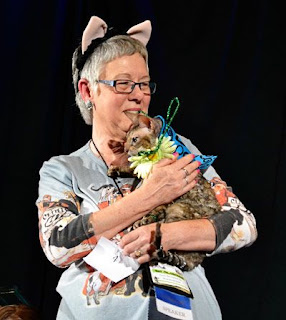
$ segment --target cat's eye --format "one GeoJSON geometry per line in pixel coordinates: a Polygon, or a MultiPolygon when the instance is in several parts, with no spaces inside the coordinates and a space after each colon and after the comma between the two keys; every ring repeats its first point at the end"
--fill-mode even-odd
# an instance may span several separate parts
{"type": "Polygon", "coordinates": [[[132,140],[133,143],[136,143],[138,141],[138,137],[133,137],[132,140]]]}

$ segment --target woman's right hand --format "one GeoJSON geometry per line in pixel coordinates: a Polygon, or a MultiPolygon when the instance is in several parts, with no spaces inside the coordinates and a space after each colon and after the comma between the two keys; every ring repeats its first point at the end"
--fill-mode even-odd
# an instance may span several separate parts
{"type": "Polygon", "coordinates": [[[196,178],[199,172],[200,161],[193,161],[195,155],[189,154],[179,159],[178,158],[178,154],[175,154],[173,159],[163,159],[154,165],[152,171],[149,175],[143,182],[141,188],[145,188],[149,199],[155,206],[162,204],[168,203],[192,189],[196,183],[196,178]]]}

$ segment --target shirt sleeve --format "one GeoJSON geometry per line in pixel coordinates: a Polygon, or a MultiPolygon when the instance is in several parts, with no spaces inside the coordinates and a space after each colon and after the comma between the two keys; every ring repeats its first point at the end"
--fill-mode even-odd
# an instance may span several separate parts
{"type": "Polygon", "coordinates": [[[227,186],[227,184],[218,177],[214,177],[210,182],[215,193],[217,199],[221,206],[221,211],[209,218],[213,225],[216,231],[216,247],[214,251],[207,256],[234,251],[246,246],[250,246],[255,241],[257,237],[256,221],[254,215],[247,209],[233,192],[231,187],[227,186]]]}
{"type": "Polygon", "coordinates": [[[36,202],[38,208],[39,228],[39,236],[41,245],[44,252],[50,262],[59,267],[64,268],[68,266],[73,262],[88,254],[94,247],[96,243],[93,229],[89,221],[90,214],[80,214],[80,200],[75,194],[73,187],[74,182],[72,172],[68,167],[66,163],[55,157],[44,163],[40,171],[39,192],[39,196],[36,202]]]}

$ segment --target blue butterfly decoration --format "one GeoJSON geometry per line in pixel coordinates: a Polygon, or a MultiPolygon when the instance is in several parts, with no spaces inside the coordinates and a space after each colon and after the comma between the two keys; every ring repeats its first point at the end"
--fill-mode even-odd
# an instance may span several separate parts
{"type": "MultiPolygon", "coordinates": [[[[172,141],[174,141],[174,142],[177,147],[175,151],[179,154],[179,158],[191,153],[187,147],[184,144],[171,126],[170,125],[168,129],[165,133],[166,137],[170,136],[172,141]]],[[[214,161],[217,157],[218,156],[208,155],[195,155],[195,156],[194,160],[202,162],[198,169],[205,170],[210,166],[211,166],[214,161]]],[[[167,125],[165,120],[162,116],[158,115],[154,118],[159,118],[162,122],[162,127],[160,132],[160,136],[165,130],[167,125]]]]}

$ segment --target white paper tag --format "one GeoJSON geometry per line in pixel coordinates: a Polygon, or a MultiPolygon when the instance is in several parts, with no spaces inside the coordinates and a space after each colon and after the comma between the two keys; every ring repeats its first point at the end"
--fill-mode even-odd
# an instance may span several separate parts
{"type": "Polygon", "coordinates": [[[118,282],[123,279],[137,271],[140,265],[136,260],[128,256],[124,256],[120,247],[113,242],[102,236],[95,247],[87,256],[82,259],[91,266],[113,281],[118,282]]]}

